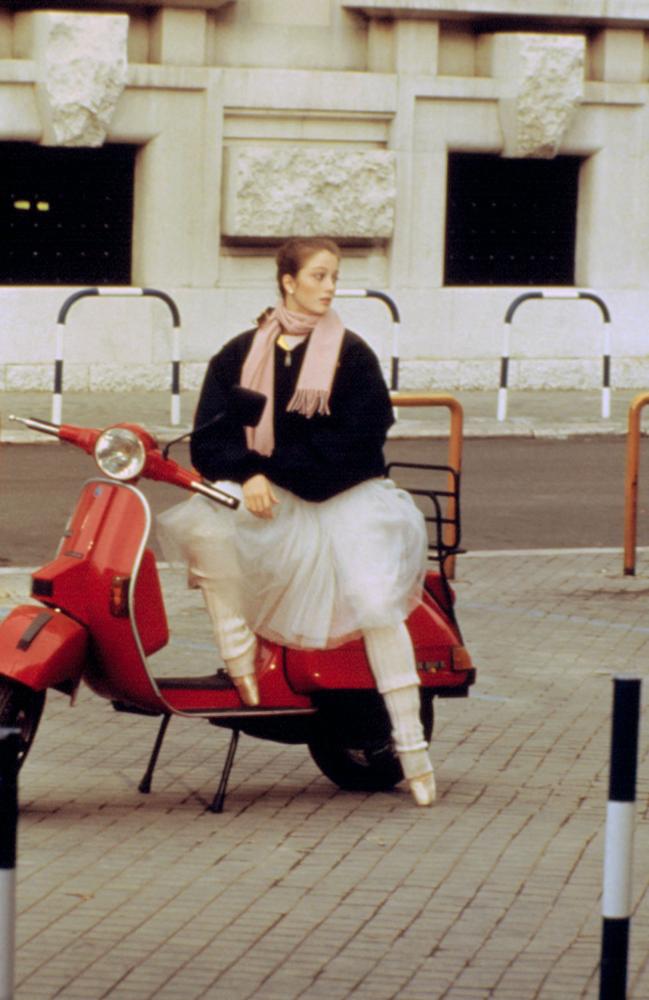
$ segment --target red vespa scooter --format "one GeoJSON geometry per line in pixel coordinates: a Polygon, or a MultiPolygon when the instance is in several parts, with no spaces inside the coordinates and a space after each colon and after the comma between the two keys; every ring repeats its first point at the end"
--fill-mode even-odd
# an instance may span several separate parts
{"type": "MultiPolygon", "coordinates": [[[[81,680],[120,711],[161,717],[160,729],[139,791],[148,792],[168,723],[173,715],[201,718],[232,733],[211,811],[221,812],[240,733],[284,743],[305,743],[319,769],[341,789],[388,790],[402,780],[401,766],[391,743],[389,718],[377,690],[360,639],[328,651],[294,650],[261,639],[256,667],[262,704],[253,708],[243,705],[224,668],[204,676],[156,677],[154,654],[168,644],[169,632],[155,556],[148,546],[152,517],[147,499],[134,484],[139,478],[163,481],[235,509],[239,502],[172,460],[145,429],[125,423],[102,430],[54,424],[39,419],[11,417],[31,429],[60,438],[92,455],[104,476],[86,481],[64,532],[54,559],[33,573],[31,594],[36,602],[15,607],[0,625],[0,725],[18,726],[22,735],[21,763],[33,743],[49,687],[73,698],[81,680]]],[[[459,545],[459,477],[455,474],[453,490],[412,490],[434,505],[429,520],[437,529],[432,555],[439,560],[439,573],[428,573],[422,601],[408,621],[421,677],[422,720],[428,740],[433,732],[433,696],[465,696],[476,675],[453,612],[453,595],[444,571],[444,562],[459,545]],[[444,541],[442,501],[453,495],[452,542],[444,541]]],[[[416,466],[451,473],[449,468],[416,466]]]]}

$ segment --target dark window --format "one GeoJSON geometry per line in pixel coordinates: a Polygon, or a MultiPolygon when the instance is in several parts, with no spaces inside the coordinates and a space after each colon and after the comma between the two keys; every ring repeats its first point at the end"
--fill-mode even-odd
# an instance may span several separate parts
{"type": "Polygon", "coordinates": [[[135,146],[109,145],[99,148],[53,148],[24,143],[0,143],[0,284],[81,284],[86,285],[129,284],[131,279],[131,247],[135,146]]]}
{"type": "Polygon", "coordinates": [[[505,159],[494,155],[453,153],[449,157],[446,237],[445,285],[574,285],[574,268],[579,159],[575,157],[557,157],[551,160],[505,159]]]}

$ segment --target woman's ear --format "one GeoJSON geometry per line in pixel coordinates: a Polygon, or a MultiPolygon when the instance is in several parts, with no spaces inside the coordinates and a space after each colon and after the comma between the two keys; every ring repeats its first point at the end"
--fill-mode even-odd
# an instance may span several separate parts
{"type": "Polygon", "coordinates": [[[290,274],[285,274],[281,276],[281,284],[284,294],[293,294],[294,290],[294,280],[290,274]]]}

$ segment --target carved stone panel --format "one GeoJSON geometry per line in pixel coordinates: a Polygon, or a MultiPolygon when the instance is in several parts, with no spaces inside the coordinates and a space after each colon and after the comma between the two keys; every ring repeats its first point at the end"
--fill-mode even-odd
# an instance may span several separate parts
{"type": "Polygon", "coordinates": [[[325,233],[333,237],[353,239],[388,239],[393,232],[395,203],[395,155],[387,150],[344,151],[339,148],[271,147],[250,147],[233,147],[226,151],[223,235],[232,238],[278,238],[325,233]]]}

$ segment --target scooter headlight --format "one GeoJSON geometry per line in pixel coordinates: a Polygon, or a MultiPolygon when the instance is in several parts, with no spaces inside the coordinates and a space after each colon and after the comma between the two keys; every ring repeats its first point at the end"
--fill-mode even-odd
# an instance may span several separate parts
{"type": "Polygon", "coordinates": [[[146,459],[146,451],[144,445],[136,433],[127,428],[119,427],[113,427],[102,432],[95,445],[94,454],[96,462],[102,472],[109,477],[122,481],[129,481],[138,477],[144,467],[146,459]]]}

